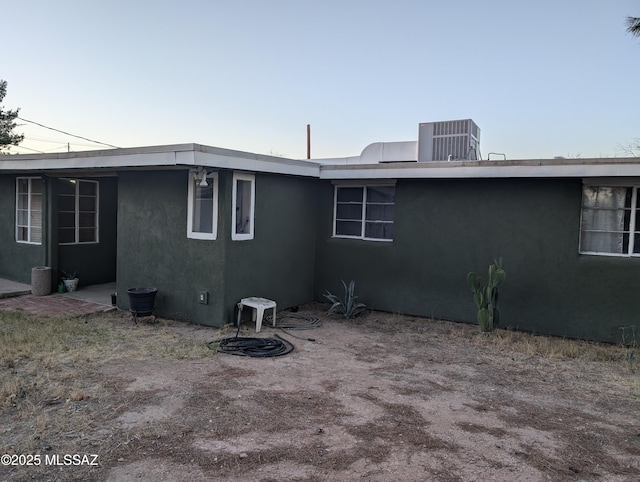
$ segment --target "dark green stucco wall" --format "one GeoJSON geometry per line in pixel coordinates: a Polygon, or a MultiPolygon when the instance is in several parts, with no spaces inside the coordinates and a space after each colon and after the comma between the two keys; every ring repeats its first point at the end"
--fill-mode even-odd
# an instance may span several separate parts
{"type": "Polygon", "coordinates": [[[196,240],[187,238],[187,204],[188,170],[180,171],[167,171],[123,172],[119,174],[117,283],[118,307],[129,309],[127,289],[139,287],[154,287],[158,289],[155,307],[160,316],[220,327],[223,323],[224,277],[224,240],[196,240]],[[209,305],[198,304],[197,290],[206,290],[209,294],[209,305]]]}
{"type": "MultiPolygon", "coordinates": [[[[0,175],[0,182],[0,222],[0,277],[24,283],[31,283],[31,268],[37,266],[43,266],[48,264],[46,245],[45,239],[41,245],[17,243],[15,239],[15,213],[16,191],[16,176],[10,175],[0,175]]],[[[43,215],[43,237],[48,232],[47,225],[47,218],[43,215]]],[[[43,200],[43,209],[46,213],[48,202],[46,194],[43,200]]],[[[44,177],[46,192],[49,181],[48,177],[44,177]]]]}
{"type": "Polygon", "coordinates": [[[221,177],[224,183],[224,193],[220,211],[224,218],[223,229],[225,239],[229,240],[227,245],[226,282],[226,314],[228,321],[232,320],[234,306],[241,298],[255,296],[276,300],[279,310],[313,300],[317,187],[320,181],[279,175],[256,174],[255,234],[252,240],[231,240],[231,207],[232,173],[228,172],[221,177]]]}
{"type": "Polygon", "coordinates": [[[621,341],[621,326],[640,325],[640,259],[582,255],[578,253],[582,183],[581,179],[519,179],[397,180],[393,243],[332,238],[334,186],[330,181],[256,173],[255,234],[253,240],[231,241],[232,170],[219,171],[218,235],[216,240],[189,240],[186,230],[188,170],[122,171],[116,177],[94,178],[100,181],[100,241],[99,245],[57,246],[55,178],[45,177],[45,241],[41,246],[15,243],[15,175],[0,175],[0,253],[0,276],[29,284],[32,266],[46,265],[80,271],[83,285],[117,280],[118,307],[128,309],[128,287],[158,287],[156,306],[158,315],[217,327],[233,321],[234,306],[241,297],[256,296],[274,299],[280,310],[315,299],[323,302],[325,289],[342,294],[341,280],[355,280],[359,299],[374,309],[475,323],[476,311],[465,278],[470,270],[486,277],[487,266],[496,257],[503,256],[508,277],[501,291],[502,325],[538,333],[615,342],[621,341]],[[209,304],[198,304],[198,291],[208,291],[209,304]]]}
{"type": "Polygon", "coordinates": [[[256,174],[256,203],[255,236],[253,240],[231,241],[231,211],[232,171],[219,171],[218,235],[216,240],[196,240],[187,238],[187,202],[188,174],[187,170],[158,172],[123,172],[119,174],[118,251],[117,286],[119,307],[129,309],[126,289],[136,287],[157,287],[156,309],[159,315],[217,327],[232,322],[235,303],[242,297],[261,296],[277,301],[279,309],[309,301],[313,298],[314,245],[315,241],[315,189],[317,181],[263,174],[256,174]],[[198,304],[198,290],[208,290],[209,304],[198,304]]]}
{"type": "Polygon", "coordinates": [[[466,285],[466,274],[473,270],[486,277],[487,266],[495,257],[502,256],[508,276],[500,298],[502,325],[539,333],[616,342],[620,340],[620,326],[636,325],[640,311],[640,259],[578,255],[578,247],[582,182],[578,179],[481,180],[398,180],[396,188],[396,212],[394,242],[388,243],[331,238],[333,195],[333,186],[328,183],[322,186],[316,257],[315,299],[321,300],[324,289],[342,294],[340,279],[356,281],[356,292],[367,305],[377,309],[474,323],[476,315],[471,293],[466,285]]]}

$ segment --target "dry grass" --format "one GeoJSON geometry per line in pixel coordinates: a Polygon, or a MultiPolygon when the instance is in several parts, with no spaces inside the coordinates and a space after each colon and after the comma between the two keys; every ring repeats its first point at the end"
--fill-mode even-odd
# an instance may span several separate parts
{"type": "Polygon", "coordinates": [[[0,311],[0,367],[3,373],[0,383],[0,407],[10,403],[15,404],[22,400],[25,406],[52,403],[59,400],[78,401],[91,396],[92,388],[79,378],[85,368],[97,364],[102,364],[125,357],[134,360],[154,357],[184,359],[212,356],[212,352],[205,343],[198,343],[161,329],[162,325],[152,327],[144,324],[132,325],[128,316],[120,316],[120,323],[113,323],[113,317],[119,315],[110,315],[111,323],[100,317],[84,318],[58,318],[42,320],[20,312],[0,311]],[[154,336],[148,336],[152,330],[154,336]]]}
{"type": "Polygon", "coordinates": [[[640,333],[636,334],[635,327],[628,327],[621,332],[619,345],[539,335],[504,329],[498,329],[493,333],[481,333],[476,325],[451,322],[433,319],[375,312],[369,312],[365,318],[357,318],[349,321],[357,325],[374,324],[378,330],[393,333],[405,330],[412,331],[427,335],[472,341],[478,344],[525,356],[537,356],[545,358],[619,363],[621,370],[636,372],[640,361],[640,348],[639,344],[640,333]]]}
{"type": "Polygon", "coordinates": [[[508,330],[498,330],[492,335],[483,335],[478,338],[483,338],[481,342],[490,344],[500,349],[506,349],[529,356],[538,356],[556,359],[577,359],[587,361],[604,361],[619,362],[625,360],[628,347],[586,341],[536,335],[508,330]]]}

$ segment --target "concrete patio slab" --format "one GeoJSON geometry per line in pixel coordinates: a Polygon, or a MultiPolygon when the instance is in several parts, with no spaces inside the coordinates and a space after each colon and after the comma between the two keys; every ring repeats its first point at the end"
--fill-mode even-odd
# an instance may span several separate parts
{"type": "Polygon", "coordinates": [[[80,300],[111,306],[111,295],[116,293],[116,284],[114,281],[113,283],[109,283],[97,285],[84,286],[78,289],[77,291],[64,293],[63,296],[80,300]]]}
{"type": "Polygon", "coordinates": [[[31,294],[31,286],[28,284],[21,283],[0,278],[0,298],[4,298],[9,297],[27,294],[31,294]]]}

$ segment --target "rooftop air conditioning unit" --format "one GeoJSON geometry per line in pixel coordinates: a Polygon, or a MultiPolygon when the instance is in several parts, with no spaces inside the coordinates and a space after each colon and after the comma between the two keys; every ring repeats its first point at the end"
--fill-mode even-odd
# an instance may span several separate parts
{"type": "Polygon", "coordinates": [[[437,161],[481,160],[479,145],[480,129],[471,119],[423,123],[419,123],[418,150],[418,162],[437,161]]]}

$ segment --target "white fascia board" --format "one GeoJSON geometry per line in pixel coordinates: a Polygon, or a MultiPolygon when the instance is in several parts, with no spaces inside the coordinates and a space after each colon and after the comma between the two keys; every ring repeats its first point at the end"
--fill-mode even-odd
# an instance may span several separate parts
{"type": "Polygon", "coordinates": [[[311,161],[322,165],[341,165],[354,164],[358,164],[361,156],[349,156],[351,157],[331,158],[319,158],[311,159],[311,161]]]}
{"type": "Polygon", "coordinates": [[[293,175],[319,178],[319,164],[315,162],[261,155],[193,144],[167,146],[158,146],[99,151],[89,151],[51,155],[14,155],[0,156],[0,171],[23,171],[89,169],[101,169],[170,167],[181,166],[198,166],[293,175]]]}
{"type": "Polygon", "coordinates": [[[640,177],[640,158],[566,159],[519,160],[505,161],[406,162],[386,164],[350,164],[351,158],[337,159],[330,165],[330,159],[300,160],[263,155],[193,144],[173,145],[77,152],[46,155],[37,154],[25,155],[0,155],[0,172],[23,172],[86,169],[154,168],[188,166],[198,166],[254,172],[262,172],[336,180],[426,178],[477,178],[578,177],[582,178],[599,177],[640,177]]]}
{"type": "Polygon", "coordinates": [[[192,150],[187,151],[179,151],[175,152],[175,163],[179,165],[195,166],[198,165],[196,161],[196,153],[192,150]]]}
{"type": "Polygon", "coordinates": [[[615,163],[609,162],[601,164],[592,163],[574,164],[526,164],[518,165],[514,163],[507,165],[448,165],[442,166],[413,164],[409,165],[392,165],[344,166],[322,166],[320,174],[320,179],[361,179],[446,178],[551,178],[574,177],[582,178],[589,177],[621,177],[640,176],[640,160],[635,163],[615,163]]]}
{"type": "Polygon", "coordinates": [[[85,169],[98,168],[143,167],[154,166],[172,166],[176,165],[176,159],[175,152],[165,152],[163,153],[155,153],[123,155],[91,156],[60,158],[41,157],[22,160],[0,160],[0,172],[13,170],[17,171],[85,169]]]}
{"type": "Polygon", "coordinates": [[[224,169],[238,170],[252,172],[262,172],[318,178],[320,174],[320,167],[317,163],[306,161],[299,161],[283,158],[263,157],[258,155],[254,156],[238,156],[195,151],[192,165],[224,169]]]}

